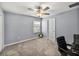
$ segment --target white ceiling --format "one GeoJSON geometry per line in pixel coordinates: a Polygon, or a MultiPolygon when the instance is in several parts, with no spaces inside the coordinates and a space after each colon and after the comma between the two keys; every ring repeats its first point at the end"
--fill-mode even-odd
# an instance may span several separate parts
{"type": "MultiPolygon", "coordinates": [[[[42,7],[45,8],[47,6],[51,8],[47,11],[45,11],[50,13],[50,15],[51,15],[56,12],[70,8],[68,6],[73,3],[76,3],[74,2],[1,2],[1,7],[6,11],[7,11],[20,14],[28,15],[37,17],[35,13],[35,11],[30,11],[26,8],[30,8],[35,9],[35,7],[40,5],[40,3],[42,7]]],[[[45,16],[44,16],[42,17],[47,17],[45,16]]]]}

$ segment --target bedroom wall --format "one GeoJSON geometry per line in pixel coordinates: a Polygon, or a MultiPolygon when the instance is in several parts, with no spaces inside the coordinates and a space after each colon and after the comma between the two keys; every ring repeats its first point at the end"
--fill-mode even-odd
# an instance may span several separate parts
{"type": "Polygon", "coordinates": [[[7,44],[14,43],[15,42],[22,41],[22,40],[34,37],[38,36],[37,35],[33,33],[33,21],[36,21],[34,20],[42,22],[41,21],[41,19],[39,18],[34,17],[25,15],[16,14],[4,11],[4,25],[5,29],[4,32],[5,30],[5,35],[4,40],[5,38],[4,43],[7,44]]]}
{"type": "Polygon", "coordinates": [[[77,21],[78,25],[78,34],[79,32],[79,9],[78,7],[77,12],[78,16],[77,14],[78,19],[78,23],[77,21]]]}
{"type": "Polygon", "coordinates": [[[78,14],[79,10],[79,9],[73,9],[75,10],[65,12],[57,15],[55,15],[56,21],[56,37],[63,36],[65,36],[66,42],[71,44],[73,41],[73,34],[77,34],[75,33],[79,34],[79,29],[78,31],[79,27],[79,12],[78,14]]]}
{"type": "Polygon", "coordinates": [[[2,51],[4,44],[4,18],[3,11],[0,6],[0,53],[2,51]]]}

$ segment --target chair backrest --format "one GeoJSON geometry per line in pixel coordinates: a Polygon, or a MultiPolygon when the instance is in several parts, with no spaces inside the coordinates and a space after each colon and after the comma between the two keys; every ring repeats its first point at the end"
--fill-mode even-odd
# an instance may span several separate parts
{"type": "Polygon", "coordinates": [[[79,34],[74,34],[74,44],[79,44],[79,34]]]}
{"type": "Polygon", "coordinates": [[[74,34],[74,41],[72,47],[73,50],[75,51],[79,51],[79,34],[74,34]]]}
{"type": "Polygon", "coordinates": [[[65,37],[63,36],[61,36],[57,38],[57,41],[58,47],[63,48],[61,49],[67,50],[67,43],[66,45],[65,37]]]}

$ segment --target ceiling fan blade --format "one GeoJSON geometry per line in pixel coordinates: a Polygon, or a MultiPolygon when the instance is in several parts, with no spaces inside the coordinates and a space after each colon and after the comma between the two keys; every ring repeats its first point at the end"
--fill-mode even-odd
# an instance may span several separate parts
{"type": "Polygon", "coordinates": [[[29,9],[28,10],[33,11],[35,10],[31,8],[27,8],[29,9]]]}
{"type": "Polygon", "coordinates": [[[42,7],[41,6],[37,6],[36,9],[42,9],[42,7]]]}
{"type": "Polygon", "coordinates": [[[44,15],[51,15],[48,13],[41,13],[44,15]]]}
{"type": "Polygon", "coordinates": [[[49,9],[49,7],[47,7],[43,9],[45,11],[49,9]]]}

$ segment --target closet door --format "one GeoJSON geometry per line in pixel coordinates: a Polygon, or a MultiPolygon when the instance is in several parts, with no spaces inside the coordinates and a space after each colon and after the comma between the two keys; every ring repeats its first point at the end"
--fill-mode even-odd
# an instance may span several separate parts
{"type": "Polygon", "coordinates": [[[49,39],[53,41],[55,41],[55,18],[51,18],[50,20],[49,18],[49,39]]]}
{"type": "Polygon", "coordinates": [[[42,21],[42,32],[45,38],[46,36],[47,38],[47,33],[48,35],[47,30],[47,21],[48,20],[44,19],[42,21]]]}
{"type": "Polygon", "coordinates": [[[3,29],[2,25],[3,21],[2,23],[2,16],[0,14],[0,53],[3,47],[3,38],[2,27],[3,29]]]}

